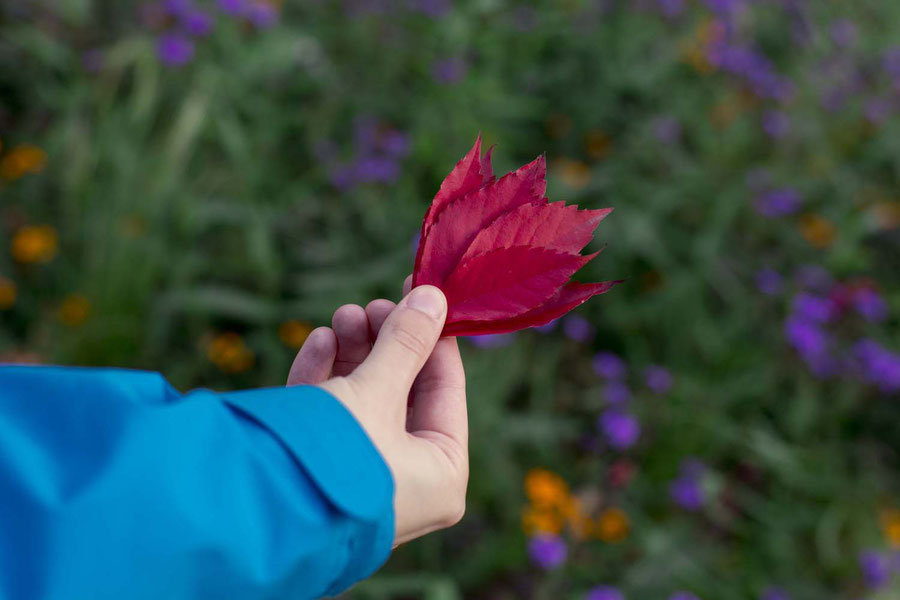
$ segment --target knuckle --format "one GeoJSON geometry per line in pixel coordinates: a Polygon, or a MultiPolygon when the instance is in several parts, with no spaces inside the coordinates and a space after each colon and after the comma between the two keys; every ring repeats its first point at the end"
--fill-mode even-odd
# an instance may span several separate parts
{"type": "Polygon", "coordinates": [[[390,338],[399,346],[414,355],[419,356],[423,355],[428,351],[427,343],[417,331],[411,326],[407,324],[394,324],[390,327],[389,334],[390,338]]]}
{"type": "Polygon", "coordinates": [[[444,527],[451,527],[459,523],[464,517],[466,510],[466,501],[464,495],[460,495],[452,502],[448,510],[448,512],[443,522],[444,527]]]}

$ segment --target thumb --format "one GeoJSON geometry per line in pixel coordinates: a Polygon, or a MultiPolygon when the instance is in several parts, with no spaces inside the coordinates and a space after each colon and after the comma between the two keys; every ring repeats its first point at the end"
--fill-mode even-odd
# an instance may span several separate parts
{"type": "Polygon", "coordinates": [[[362,384],[401,398],[405,406],[408,393],[416,377],[430,355],[442,331],[447,312],[447,303],[442,291],[433,286],[420,286],[411,291],[397,306],[385,321],[370,354],[351,376],[362,384]]]}

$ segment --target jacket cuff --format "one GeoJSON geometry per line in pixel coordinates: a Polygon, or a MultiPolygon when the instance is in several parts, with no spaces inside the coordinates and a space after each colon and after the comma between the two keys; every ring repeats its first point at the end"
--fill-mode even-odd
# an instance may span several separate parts
{"type": "Polygon", "coordinates": [[[351,525],[347,533],[347,564],[332,589],[333,593],[372,573],[385,562],[390,553],[394,536],[394,519],[393,504],[394,484],[390,470],[362,427],[340,401],[320,388],[313,386],[296,386],[285,388],[269,388],[219,394],[220,398],[227,404],[272,432],[288,449],[322,493],[339,511],[362,523],[351,525]]]}

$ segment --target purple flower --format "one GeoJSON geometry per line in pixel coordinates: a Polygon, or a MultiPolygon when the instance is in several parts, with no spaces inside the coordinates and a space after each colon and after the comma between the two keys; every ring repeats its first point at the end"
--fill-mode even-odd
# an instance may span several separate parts
{"type": "Polygon", "coordinates": [[[470,343],[479,348],[488,349],[508,346],[515,338],[515,333],[507,333],[505,334],[490,334],[474,336],[466,336],[470,343]]]}
{"type": "Polygon", "coordinates": [[[452,58],[439,59],[432,64],[432,76],[439,84],[450,85],[458,83],[464,78],[467,71],[467,66],[464,60],[460,57],[450,57],[452,58]]]}
{"type": "Polygon", "coordinates": [[[200,10],[191,10],[182,15],[181,20],[186,32],[194,36],[202,37],[207,35],[212,31],[214,23],[212,16],[205,12],[200,10]]]}
{"type": "Polygon", "coordinates": [[[779,294],[783,287],[783,277],[775,270],[768,268],[764,268],[757,272],[755,279],[757,289],[762,293],[766,295],[773,296],[779,294]]]}
{"type": "Polygon", "coordinates": [[[698,596],[688,592],[677,592],[670,596],[669,600],[700,600],[698,596]]]}
{"type": "Polygon", "coordinates": [[[625,377],[627,369],[626,365],[620,357],[613,353],[604,351],[598,353],[593,357],[592,364],[594,372],[599,376],[608,379],[621,379],[625,377]]]}
{"type": "Polygon", "coordinates": [[[892,353],[874,340],[862,340],[853,347],[853,355],[858,365],[864,380],[871,384],[876,385],[886,393],[900,391],[900,354],[892,353]]]}
{"type": "Polygon", "coordinates": [[[564,318],[562,326],[564,334],[571,340],[584,343],[590,341],[595,336],[595,328],[585,317],[575,314],[570,314],[564,318]]]}
{"type": "Polygon", "coordinates": [[[888,558],[885,554],[872,550],[866,550],[859,554],[858,560],[863,579],[867,587],[874,589],[883,587],[887,582],[890,577],[891,572],[888,558]]]}
{"type": "Polygon", "coordinates": [[[551,535],[545,535],[544,534],[533,537],[528,544],[528,552],[530,557],[533,562],[542,568],[547,569],[553,569],[558,567],[565,562],[567,555],[567,547],[564,541],[560,537],[551,535]]]}
{"type": "Polygon", "coordinates": [[[167,65],[175,67],[181,66],[188,63],[193,59],[195,51],[193,42],[188,38],[180,34],[168,33],[160,37],[157,42],[157,55],[161,62],[167,65]]]}
{"type": "Polygon", "coordinates": [[[535,330],[543,334],[547,334],[552,332],[558,327],[559,323],[559,319],[555,319],[543,325],[534,327],[535,330]]]}
{"type": "Polygon", "coordinates": [[[599,426],[607,441],[611,447],[617,450],[624,450],[629,448],[636,443],[640,435],[640,424],[634,416],[617,408],[613,408],[605,411],[599,419],[599,426]]]}
{"type": "Polygon", "coordinates": [[[768,218],[776,218],[790,215],[798,211],[802,203],[802,198],[798,191],[790,188],[779,188],[762,193],[757,197],[755,205],[758,212],[762,215],[768,218]]]}
{"type": "Polygon", "coordinates": [[[888,309],[887,304],[881,295],[871,288],[859,288],[853,295],[852,301],[854,308],[862,317],[871,322],[883,322],[888,316],[888,309]]]}
{"type": "Polygon", "coordinates": [[[625,597],[621,591],[614,587],[605,585],[592,588],[585,596],[585,600],[625,600],[625,597]]]}
{"type": "Polygon", "coordinates": [[[353,165],[338,164],[330,167],[328,174],[331,183],[336,189],[344,190],[353,187],[357,181],[353,165]]]}
{"type": "Polygon", "coordinates": [[[659,394],[663,394],[669,391],[673,384],[673,379],[671,373],[664,367],[657,365],[651,365],[644,371],[645,382],[648,388],[655,393],[659,394]]]}
{"type": "Polygon", "coordinates": [[[606,401],[612,405],[621,405],[631,401],[631,392],[627,385],[623,382],[614,380],[607,383],[604,388],[603,395],[606,401]]]}
{"type": "MultiPolygon", "coordinates": [[[[789,80],[777,73],[771,61],[764,55],[749,46],[731,43],[726,39],[709,45],[707,49],[707,58],[711,64],[734,75],[746,83],[756,96],[782,101],[787,101],[793,94],[793,85],[789,80]]],[[[722,9],[727,5],[737,5],[736,0],[709,0],[722,4],[722,9]]]]}
{"type": "Polygon", "coordinates": [[[163,5],[165,11],[172,16],[181,17],[193,10],[193,4],[192,0],[164,0],[163,5]]]}
{"type": "Polygon", "coordinates": [[[705,0],[705,3],[709,10],[721,16],[730,16],[740,8],[744,0],[705,0]]]}
{"type": "Polygon", "coordinates": [[[258,0],[252,4],[247,12],[247,17],[254,26],[258,29],[266,29],[272,27],[278,20],[278,10],[273,4],[265,0],[258,0]]]}
{"type": "Polygon", "coordinates": [[[689,511],[698,511],[705,503],[705,496],[702,489],[702,480],[707,467],[700,461],[696,459],[684,459],[681,464],[679,476],[670,483],[669,490],[670,498],[680,507],[689,511]]]}
{"type": "Polygon", "coordinates": [[[831,321],[836,315],[836,308],[832,300],[826,298],[822,298],[806,292],[802,292],[795,296],[792,309],[794,314],[805,319],[818,323],[826,323],[831,321]]]}
{"type": "Polygon", "coordinates": [[[788,341],[802,357],[806,358],[822,356],[826,353],[830,342],[827,335],[816,323],[797,317],[790,317],[785,324],[785,334],[788,341]]]}
{"type": "Polygon", "coordinates": [[[864,106],[864,115],[869,122],[875,125],[879,125],[883,123],[890,117],[892,110],[892,106],[889,100],[883,97],[869,99],[864,106]]]}
{"type": "Polygon", "coordinates": [[[848,19],[840,19],[832,24],[830,30],[831,37],[835,44],[841,47],[849,47],[855,45],[858,39],[858,29],[855,23],[848,19]]]}
{"type": "Polygon", "coordinates": [[[389,183],[397,179],[399,175],[399,166],[396,161],[390,158],[374,156],[361,157],[356,163],[355,168],[355,174],[359,181],[366,182],[378,182],[389,183]]]}
{"type": "Polygon", "coordinates": [[[675,143],[681,137],[682,131],[682,127],[679,121],[673,117],[669,116],[660,116],[654,121],[653,126],[655,135],[658,140],[664,143],[669,144],[675,143]]]}
{"type": "Polygon", "coordinates": [[[246,14],[248,7],[248,0],[217,0],[217,4],[220,10],[225,13],[234,16],[242,16],[246,14]]]}
{"type": "Polygon", "coordinates": [[[885,72],[894,80],[900,80],[900,46],[895,46],[885,51],[882,58],[882,65],[885,72]]]}
{"type": "Polygon", "coordinates": [[[773,586],[766,589],[760,596],[760,600],[791,600],[791,596],[782,588],[773,586]]]}
{"type": "Polygon", "coordinates": [[[410,0],[410,8],[414,11],[419,12],[436,19],[444,16],[449,13],[452,7],[450,0],[410,0]]]}
{"type": "Polygon", "coordinates": [[[762,118],[762,128],[769,137],[776,140],[785,137],[790,133],[791,127],[791,122],[789,117],[784,113],[780,111],[767,111],[762,118]]]}
{"type": "Polygon", "coordinates": [[[661,13],[666,17],[672,19],[680,16],[684,12],[685,6],[685,0],[657,0],[658,6],[661,13]]]}
{"type": "Polygon", "coordinates": [[[393,157],[400,158],[407,156],[410,150],[410,144],[409,137],[405,133],[398,131],[391,131],[381,137],[380,142],[381,149],[387,154],[393,157]]]}

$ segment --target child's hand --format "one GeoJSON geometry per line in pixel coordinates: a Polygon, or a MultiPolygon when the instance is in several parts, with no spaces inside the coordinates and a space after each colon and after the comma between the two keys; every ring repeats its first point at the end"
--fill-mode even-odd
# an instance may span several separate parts
{"type": "Polygon", "coordinates": [[[309,384],[324,388],[343,402],[365,429],[391,469],[395,483],[395,545],[456,523],[463,517],[468,473],[468,436],[464,371],[455,338],[439,338],[447,312],[446,300],[440,290],[431,286],[421,286],[410,293],[397,305],[387,299],[373,300],[365,309],[356,305],[343,305],[333,315],[333,330],[322,326],[311,333],[296,357],[289,376],[288,385],[309,384]],[[415,406],[406,409],[411,390],[415,406]]]}

